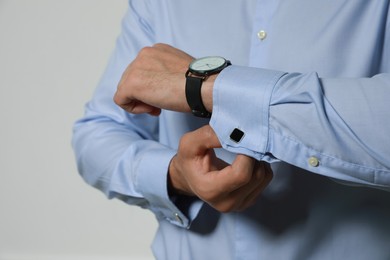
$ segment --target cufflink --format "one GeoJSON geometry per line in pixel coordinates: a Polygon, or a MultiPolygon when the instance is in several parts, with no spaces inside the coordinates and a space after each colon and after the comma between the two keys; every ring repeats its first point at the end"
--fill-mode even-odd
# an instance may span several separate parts
{"type": "Polygon", "coordinates": [[[182,226],[184,223],[182,219],[178,213],[174,213],[175,219],[175,220],[181,224],[182,226]]]}
{"type": "Polygon", "coordinates": [[[230,136],[230,139],[235,142],[238,143],[242,140],[243,136],[245,135],[244,132],[237,128],[236,128],[231,132],[230,136]]]}

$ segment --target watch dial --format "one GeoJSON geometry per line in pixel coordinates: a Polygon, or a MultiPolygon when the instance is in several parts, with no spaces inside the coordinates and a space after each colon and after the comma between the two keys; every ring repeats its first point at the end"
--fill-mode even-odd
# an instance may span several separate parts
{"type": "Polygon", "coordinates": [[[205,71],[205,72],[214,70],[224,65],[226,61],[223,57],[215,56],[208,56],[210,57],[206,57],[194,60],[190,65],[190,67],[192,70],[199,71],[205,71]]]}

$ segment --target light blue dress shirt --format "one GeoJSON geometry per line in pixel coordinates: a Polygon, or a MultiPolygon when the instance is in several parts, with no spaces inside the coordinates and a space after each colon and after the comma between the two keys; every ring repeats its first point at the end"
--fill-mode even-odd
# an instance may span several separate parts
{"type": "Polygon", "coordinates": [[[117,198],[131,205],[137,205],[149,209],[156,215],[159,225],[152,247],[157,259],[177,260],[196,259],[267,259],[390,259],[390,123],[390,4],[388,0],[247,0],[243,1],[229,0],[131,0],[122,24],[122,31],[106,70],[93,97],[86,107],[85,116],[75,124],[73,144],[80,173],[87,183],[101,190],[110,198],[117,198]],[[123,71],[142,48],[158,42],[170,44],[196,57],[219,55],[231,60],[233,65],[227,68],[218,76],[213,92],[213,114],[211,120],[196,118],[189,114],[165,111],[158,117],[128,114],[113,103],[112,99],[123,71]],[[167,170],[182,135],[207,123],[211,124],[224,148],[217,151],[218,156],[230,162],[237,152],[272,163],[274,179],[256,204],[244,212],[221,214],[196,198],[178,197],[170,198],[167,193],[167,170]],[[236,127],[246,134],[240,142],[235,142],[228,137],[236,127]]]}

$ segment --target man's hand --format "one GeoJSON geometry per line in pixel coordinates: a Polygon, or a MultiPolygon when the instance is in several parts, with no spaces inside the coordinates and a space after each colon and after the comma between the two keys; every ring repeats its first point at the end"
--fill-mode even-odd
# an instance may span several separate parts
{"type": "Polygon", "coordinates": [[[244,155],[237,155],[235,161],[230,165],[217,158],[214,152],[213,148],[221,147],[218,138],[210,126],[206,126],[185,135],[181,139],[177,155],[172,160],[169,169],[170,186],[173,191],[179,194],[183,194],[198,197],[219,211],[223,212],[238,211],[243,210],[252,205],[271,180],[273,175],[271,168],[267,163],[259,162],[254,159],[244,155]]]}
{"type": "Polygon", "coordinates": [[[181,112],[189,112],[190,109],[186,101],[185,92],[185,72],[187,71],[189,64],[194,58],[182,51],[165,44],[157,44],[152,47],[146,47],[141,50],[136,58],[127,68],[123,74],[114,97],[114,102],[128,112],[137,114],[142,113],[148,113],[152,115],[159,115],[162,109],[171,110],[181,112]]]}

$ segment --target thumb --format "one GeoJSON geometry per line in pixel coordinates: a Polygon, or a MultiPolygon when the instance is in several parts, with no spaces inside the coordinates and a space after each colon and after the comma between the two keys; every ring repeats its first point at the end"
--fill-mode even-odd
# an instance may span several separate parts
{"type": "Polygon", "coordinates": [[[220,142],[213,129],[208,124],[198,129],[189,133],[185,134],[181,140],[181,147],[186,146],[183,150],[190,155],[203,155],[213,148],[221,148],[220,142]]]}

